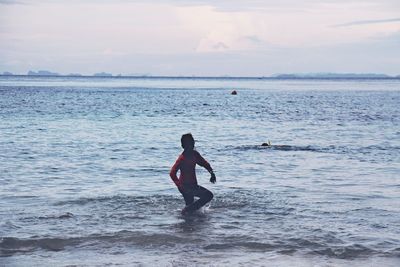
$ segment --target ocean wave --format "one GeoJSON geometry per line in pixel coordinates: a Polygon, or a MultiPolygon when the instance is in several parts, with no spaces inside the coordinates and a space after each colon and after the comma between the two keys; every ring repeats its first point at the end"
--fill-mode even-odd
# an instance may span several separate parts
{"type": "MultiPolygon", "coordinates": [[[[222,250],[243,249],[251,251],[261,251],[259,252],[277,251],[283,254],[292,254],[299,251],[306,251],[306,254],[316,254],[332,258],[347,259],[352,259],[364,256],[370,256],[374,254],[380,254],[382,253],[359,244],[355,244],[340,246],[330,246],[304,239],[296,239],[289,242],[272,243],[258,242],[241,242],[219,243],[210,244],[204,247],[205,250],[222,250]]],[[[392,253],[387,253],[387,257],[392,253]]]]}
{"type": "MultiPolygon", "coordinates": [[[[124,195],[102,196],[90,198],[81,198],[59,201],[53,204],[56,206],[66,206],[66,208],[87,206],[90,207],[95,207],[97,206],[103,210],[133,209],[147,213],[155,210],[159,211],[162,210],[169,211],[185,205],[183,199],[178,192],[175,194],[155,194],[146,196],[136,195],[124,195]]],[[[288,206],[288,200],[283,199],[274,193],[263,190],[251,190],[237,189],[226,193],[220,192],[215,194],[214,198],[211,203],[213,209],[236,209],[249,208],[255,211],[262,210],[267,206],[271,209],[275,209],[276,215],[293,211],[293,207],[288,206]]],[[[62,215],[50,215],[51,218],[57,217],[62,218],[68,218],[74,215],[69,212],[62,215]]]]}
{"type": "MultiPolygon", "coordinates": [[[[302,146],[300,145],[242,145],[240,146],[228,146],[223,149],[218,150],[221,152],[228,150],[243,151],[249,151],[253,150],[264,151],[278,151],[299,152],[297,151],[305,152],[326,153],[341,154],[345,154],[351,157],[354,156],[358,157],[359,159],[366,160],[366,156],[372,156],[373,158],[379,156],[391,156],[388,158],[392,158],[396,154],[400,156],[400,146],[392,146],[372,145],[363,147],[334,145],[325,146],[309,145],[302,146]]],[[[385,159],[389,161],[391,159],[385,159]]]]}
{"type": "Polygon", "coordinates": [[[119,206],[125,204],[153,205],[158,205],[161,203],[166,203],[170,202],[175,203],[180,199],[177,196],[161,194],[156,194],[148,196],[144,196],[126,195],[119,194],[119,195],[106,196],[92,197],[86,197],[82,198],[59,201],[53,204],[57,206],[68,205],[79,205],[100,204],[111,205],[111,206],[115,205],[119,206]]]}
{"type": "Polygon", "coordinates": [[[49,219],[68,219],[74,217],[74,215],[73,214],[69,212],[65,212],[65,213],[59,215],[55,215],[39,216],[38,219],[46,220],[49,219]]]}
{"type": "MultiPolygon", "coordinates": [[[[89,198],[81,198],[62,201],[54,203],[57,209],[64,210],[63,215],[44,215],[40,219],[70,220],[79,221],[83,220],[94,225],[101,228],[101,223],[108,223],[112,221],[116,223],[126,222],[130,225],[141,225],[154,216],[164,216],[168,217],[173,213],[179,214],[179,212],[185,205],[183,198],[177,193],[172,195],[162,194],[156,194],[148,196],[120,195],[89,198]],[[87,217],[89,213],[96,214],[97,218],[95,221],[87,217]]],[[[263,218],[263,220],[274,220],[283,217],[294,215],[298,212],[296,206],[292,205],[289,199],[284,198],[278,194],[261,190],[233,190],[227,193],[219,192],[214,192],[214,199],[207,206],[206,212],[210,212],[221,215],[227,219],[244,220],[249,216],[256,218],[263,218]],[[227,217],[227,213],[231,213],[231,218],[227,217]],[[251,210],[250,216],[247,212],[251,210]]],[[[31,218],[35,220],[38,218],[31,218]]]]}
{"type": "Polygon", "coordinates": [[[306,151],[317,152],[325,150],[319,147],[309,145],[305,146],[287,145],[270,145],[266,146],[260,145],[242,145],[240,146],[229,146],[225,149],[232,150],[246,151],[251,150],[269,150],[290,151],[306,151]]]}
{"type": "Polygon", "coordinates": [[[375,254],[379,254],[379,252],[362,245],[358,244],[354,244],[352,245],[337,247],[330,247],[313,250],[311,252],[312,254],[316,254],[335,258],[346,259],[352,259],[365,256],[370,256],[375,254]]]}
{"type": "MultiPolygon", "coordinates": [[[[115,246],[116,244],[137,247],[141,249],[146,249],[174,248],[177,246],[184,246],[195,243],[207,243],[201,237],[185,236],[167,233],[149,233],[142,231],[124,231],[102,234],[94,234],[86,236],[74,237],[60,237],[30,238],[24,239],[12,237],[4,237],[0,239],[0,257],[4,257],[11,256],[18,253],[27,253],[39,250],[44,250],[56,252],[71,248],[77,248],[81,249],[87,247],[107,248],[115,246]]],[[[282,254],[293,254],[297,252],[313,255],[319,255],[331,258],[346,259],[353,259],[362,257],[375,255],[386,256],[399,256],[400,247],[389,251],[379,251],[360,244],[338,245],[326,244],[306,239],[299,238],[283,240],[276,242],[267,242],[251,241],[251,237],[249,241],[222,240],[222,242],[210,243],[203,246],[203,249],[207,251],[245,250],[251,252],[268,252],[275,251],[282,254]]]]}
{"type": "MultiPolygon", "coordinates": [[[[374,254],[378,256],[399,256],[398,240],[380,245],[382,238],[361,239],[350,230],[346,230],[342,227],[360,227],[368,230],[379,231],[388,225],[381,223],[389,219],[389,211],[371,207],[350,207],[340,211],[315,208],[304,209],[304,205],[281,194],[264,190],[233,189],[229,192],[214,192],[215,197],[208,208],[188,218],[181,216],[179,210],[185,205],[179,193],[173,194],[157,193],[148,196],[134,195],[116,195],[70,199],[52,203],[59,212],[52,210],[47,214],[43,214],[39,217],[23,217],[17,224],[26,224],[28,228],[33,226],[31,233],[38,233],[37,230],[42,228],[44,220],[50,220],[60,229],[44,232],[38,237],[20,238],[20,234],[26,234],[16,229],[1,234],[6,237],[0,238],[0,256],[8,256],[18,253],[29,253],[36,250],[60,251],[66,249],[78,249],[89,246],[95,249],[106,248],[117,245],[160,250],[169,247],[175,249],[194,245],[195,249],[214,250],[247,250],[257,252],[274,252],[284,254],[303,253],[343,259],[350,259],[374,254]],[[377,218],[370,221],[364,219],[368,217],[377,218]]],[[[385,223],[392,224],[391,220],[385,223]]]]}
{"type": "Polygon", "coordinates": [[[187,243],[197,241],[190,237],[185,237],[164,233],[149,233],[138,231],[128,231],[124,230],[114,233],[98,234],[94,234],[86,236],[74,237],[57,237],[35,238],[30,238],[24,239],[12,237],[6,237],[0,238],[0,256],[11,256],[16,253],[26,253],[40,249],[52,251],[61,251],[70,247],[81,248],[87,246],[92,246],[96,245],[100,247],[107,247],[122,243],[139,247],[144,248],[171,246],[183,243],[187,243]]]}

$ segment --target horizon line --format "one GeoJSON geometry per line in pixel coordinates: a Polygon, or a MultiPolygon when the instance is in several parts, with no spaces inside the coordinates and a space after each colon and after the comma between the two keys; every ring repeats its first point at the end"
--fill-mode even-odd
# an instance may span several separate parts
{"type": "Polygon", "coordinates": [[[21,77],[63,77],[86,78],[151,78],[166,79],[170,78],[181,79],[400,79],[400,75],[392,75],[373,73],[321,73],[299,74],[279,74],[272,76],[230,76],[226,75],[216,76],[198,76],[193,75],[191,76],[185,75],[181,76],[177,75],[170,76],[172,75],[84,75],[56,74],[43,75],[13,74],[1,74],[0,72],[0,77],[10,77],[14,76],[21,77]]]}

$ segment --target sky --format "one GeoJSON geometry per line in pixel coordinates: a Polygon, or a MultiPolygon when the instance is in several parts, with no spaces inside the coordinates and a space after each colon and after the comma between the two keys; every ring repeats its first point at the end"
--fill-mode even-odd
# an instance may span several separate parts
{"type": "Polygon", "coordinates": [[[327,1],[305,0],[221,0],[217,1],[205,0],[57,0],[0,0],[0,72],[8,71],[17,74],[24,74],[31,70],[48,70],[64,74],[74,73],[91,74],[99,72],[127,75],[200,76],[268,76],[283,73],[317,73],[324,72],[347,73],[384,73],[390,75],[400,75],[400,0],[331,0],[327,1]]]}

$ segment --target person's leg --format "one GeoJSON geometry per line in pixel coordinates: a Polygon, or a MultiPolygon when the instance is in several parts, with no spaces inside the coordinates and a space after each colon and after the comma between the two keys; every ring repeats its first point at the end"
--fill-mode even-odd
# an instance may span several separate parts
{"type": "Polygon", "coordinates": [[[186,191],[179,189],[179,190],[183,197],[186,205],[187,206],[193,203],[194,201],[194,196],[192,192],[188,191],[186,191]]]}
{"type": "Polygon", "coordinates": [[[212,200],[213,196],[212,192],[203,187],[199,186],[198,187],[197,189],[193,191],[193,195],[197,197],[199,197],[200,198],[196,201],[187,206],[186,205],[185,211],[190,212],[197,210],[212,200]]]}

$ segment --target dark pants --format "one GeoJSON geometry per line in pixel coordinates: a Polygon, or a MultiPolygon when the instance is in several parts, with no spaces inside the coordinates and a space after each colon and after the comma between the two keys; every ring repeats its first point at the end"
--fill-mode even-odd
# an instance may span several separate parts
{"type": "Polygon", "coordinates": [[[212,192],[201,186],[197,185],[194,186],[185,186],[184,185],[183,190],[179,189],[180,192],[184,198],[186,205],[186,211],[191,212],[197,210],[203,206],[207,203],[212,200],[213,196],[212,192]],[[194,197],[199,197],[198,201],[194,201],[194,197]]]}

